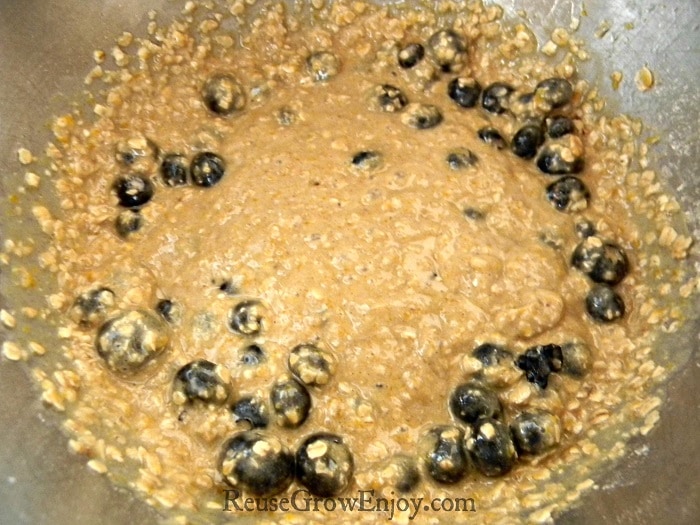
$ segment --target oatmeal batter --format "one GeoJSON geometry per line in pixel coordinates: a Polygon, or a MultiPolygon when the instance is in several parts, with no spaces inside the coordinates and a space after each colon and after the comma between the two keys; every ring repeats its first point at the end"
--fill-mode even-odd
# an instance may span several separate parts
{"type": "MultiPolygon", "coordinates": [[[[537,56],[535,39],[525,27],[502,24],[497,6],[392,12],[362,3],[336,2],[304,24],[278,4],[264,7],[238,43],[208,11],[195,36],[188,21],[157,31],[137,51],[140,67],[107,75],[112,84],[92,123],[72,114],[56,120],[56,186],[63,211],[55,217],[41,205],[33,211],[53,241],[40,259],[57,277],[61,292],[48,299],[60,315],[61,355],[48,357],[34,371],[47,401],[66,413],[72,448],[90,457],[89,466],[128,486],[157,507],[176,509],[177,520],[227,520],[224,503],[234,487],[244,495],[284,498],[301,488],[322,499],[374,491],[374,497],[474,498],[482,522],[545,521],[564,498],[589,487],[589,462],[601,456],[591,437],[629,418],[651,427],[658,401],[649,395],[650,383],[665,372],[650,360],[649,332],[663,320],[668,325],[682,317],[647,284],[661,277],[677,292],[683,277],[674,269],[691,243],[665,222],[676,201],[644,199],[654,173],[638,173],[638,124],[625,117],[599,118],[596,95],[577,76],[573,53],[554,63],[537,56]],[[653,231],[667,231],[660,251],[653,231]]],[[[387,512],[356,514],[321,510],[295,513],[299,522],[328,519],[351,522],[385,520],[387,512]]],[[[392,519],[470,521],[474,514],[396,511],[392,519]]],[[[281,512],[258,513],[271,521],[283,520],[281,512]]]]}

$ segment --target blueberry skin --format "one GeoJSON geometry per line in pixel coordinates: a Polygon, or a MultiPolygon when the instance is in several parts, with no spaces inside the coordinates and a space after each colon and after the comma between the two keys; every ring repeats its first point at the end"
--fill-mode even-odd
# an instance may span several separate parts
{"type": "Polygon", "coordinates": [[[493,146],[499,150],[505,149],[508,146],[506,141],[497,129],[490,127],[485,127],[480,129],[479,129],[477,133],[480,140],[489,145],[493,146]]]}
{"type": "Polygon", "coordinates": [[[171,300],[167,299],[164,299],[159,301],[156,305],[156,310],[165,321],[172,324],[178,322],[181,316],[181,306],[171,300]]]}
{"type": "Polygon", "coordinates": [[[434,128],[443,122],[443,115],[438,107],[430,104],[411,103],[407,106],[406,111],[402,116],[401,121],[407,126],[417,130],[425,130],[434,128]]]}
{"type": "Polygon", "coordinates": [[[589,292],[585,300],[586,309],[590,317],[594,320],[601,323],[610,323],[616,321],[625,315],[625,305],[622,297],[609,286],[604,284],[596,284],[589,292]]]}
{"type": "Polygon", "coordinates": [[[559,211],[566,212],[578,211],[587,208],[590,197],[590,193],[587,187],[579,178],[572,176],[565,176],[548,185],[546,189],[546,197],[553,207],[559,211]]]}
{"type": "Polygon", "coordinates": [[[452,30],[448,29],[444,29],[438,31],[432,35],[428,41],[428,47],[431,52],[434,59],[440,67],[441,71],[446,73],[456,71],[462,67],[466,59],[466,45],[462,37],[452,30]]]}
{"type": "Polygon", "coordinates": [[[190,174],[192,182],[198,186],[207,188],[216,185],[222,179],[226,172],[226,166],[225,161],[218,155],[209,151],[199,153],[194,157],[190,166],[190,174]]]}
{"type": "Polygon", "coordinates": [[[307,437],[296,452],[296,476],[299,483],[308,489],[312,494],[323,497],[330,497],[338,495],[348,486],[353,477],[354,463],[352,453],[339,435],[322,432],[307,437]]]}
{"type": "Polygon", "coordinates": [[[397,58],[400,67],[406,69],[414,68],[425,56],[425,49],[420,43],[411,43],[399,50],[397,58]]]}
{"type": "Polygon", "coordinates": [[[614,286],[623,280],[629,272],[629,261],[623,249],[619,246],[611,242],[603,241],[597,237],[589,237],[578,244],[572,255],[571,263],[573,267],[583,272],[594,282],[614,286]]]}
{"type": "Polygon", "coordinates": [[[292,378],[282,378],[272,386],[270,394],[270,400],[277,424],[286,428],[296,428],[300,426],[305,422],[312,407],[312,402],[311,397],[307,389],[303,384],[292,378]]]}
{"type": "Polygon", "coordinates": [[[174,187],[187,185],[188,181],[188,171],[187,160],[185,156],[178,154],[168,154],[163,158],[160,169],[161,177],[164,183],[170,187],[174,187]]]}
{"type": "Polygon", "coordinates": [[[174,383],[174,392],[182,394],[185,402],[191,402],[200,401],[205,403],[220,404],[224,403],[230,394],[230,385],[219,375],[219,368],[216,364],[204,359],[200,359],[191,362],[179,369],[175,376],[174,383]]]}
{"type": "Polygon", "coordinates": [[[241,359],[241,364],[248,366],[256,366],[262,362],[265,358],[264,351],[262,347],[256,344],[252,344],[247,346],[242,350],[241,359]]]}
{"type": "Polygon", "coordinates": [[[448,154],[446,158],[446,161],[450,169],[455,171],[464,169],[475,166],[478,162],[478,157],[470,150],[465,148],[461,148],[448,154]]]}
{"type": "Polygon", "coordinates": [[[455,388],[450,396],[449,403],[449,407],[452,414],[460,421],[471,424],[484,417],[493,419],[501,416],[502,411],[500,402],[497,395],[491,390],[484,386],[474,382],[467,382],[459,385],[455,388]]]}
{"type": "Polygon", "coordinates": [[[482,108],[488,112],[496,114],[502,114],[506,112],[507,108],[507,101],[514,90],[512,86],[504,83],[496,82],[486,87],[482,93],[482,108]]]}
{"type": "Polygon", "coordinates": [[[472,426],[471,433],[466,440],[466,448],[475,467],[486,476],[492,477],[504,475],[512,469],[515,464],[517,457],[509,427],[496,420],[484,418],[479,420],[472,426]]]}
{"type": "Polygon", "coordinates": [[[510,360],[514,357],[512,355],[505,347],[489,343],[483,343],[475,348],[471,354],[485,366],[496,366],[503,361],[510,360]]]}
{"type": "Polygon", "coordinates": [[[213,113],[222,116],[226,116],[241,110],[245,107],[246,101],[244,90],[232,75],[220,74],[212,77],[207,80],[202,89],[202,98],[207,108],[213,113]]]}
{"type": "Polygon", "coordinates": [[[408,104],[408,99],[400,89],[392,85],[386,84],[375,87],[374,94],[376,98],[376,103],[381,111],[392,113],[402,111],[408,104]]]}
{"type": "Polygon", "coordinates": [[[139,208],[149,202],[154,194],[154,188],[152,182],[146,177],[141,175],[133,174],[132,175],[122,176],[115,182],[114,187],[119,201],[119,205],[125,208],[139,208]]]}
{"type": "Polygon", "coordinates": [[[526,125],[517,131],[513,137],[511,143],[511,148],[514,154],[524,159],[531,159],[535,157],[539,148],[544,143],[544,135],[540,126],[536,125],[526,125]]]}
{"type": "Polygon", "coordinates": [[[544,173],[550,175],[567,175],[580,173],[584,167],[584,159],[579,156],[572,156],[571,160],[564,153],[564,148],[558,144],[547,144],[541,150],[536,162],[539,169],[544,173]]]}
{"type": "Polygon", "coordinates": [[[520,413],[513,421],[510,426],[514,443],[519,454],[524,455],[536,455],[541,454],[553,448],[559,443],[561,430],[559,419],[552,414],[542,411],[520,413]]]}
{"type": "Polygon", "coordinates": [[[382,162],[382,156],[379,152],[373,151],[360,151],[353,156],[351,160],[351,164],[356,167],[363,170],[367,170],[376,168],[380,166],[382,162]]]}
{"type": "Polygon", "coordinates": [[[468,471],[469,464],[464,446],[464,432],[458,427],[447,425],[442,425],[431,428],[419,441],[419,450],[420,456],[430,477],[439,483],[450,484],[456,483],[464,478],[468,471]]]}
{"type": "Polygon", "coordinates": [[[251,426],[251,428],[264,428],[268,426],[269,422],[268,410],[264,400],[256,397],[242,397],[230,408],[235,418],[236,422],[241,421],[247,421],[251,426]]]}
{"type": "Polygon", "coordinates": [[[459,106],[463,108],[472,108],[476,106],[481,95],[481,86],[476,80],[468,78],[458,77],[448,83],[448,96],[459,106]]]}
{"type": "Polygon", "coordinates": [[[538,83],[535,89],[535,97],[539,98],[545,101],[552,109],[556,109],[566,105],[570,102],[573,96],[573,88],[568,80],[561,78],[549,78],[538,83]]]}
{"type": "Polygon", "coordinates": [[[548,344],[546,345],[537,345],[529,348],[522,354],[516,358],[516,366],[525,372],[527,380],[543,389],[547,388],[549,375],[554,372],[559,372],[562,368],[563,359],[561,346],[554,344],[548,344]]]}
{"type": "Polygon", "coordinates": [[[88,328],[93,328],[103,321],[111,308],[115,306],[115,295],[113,291],[106,287],[99,287],[81,294],[77,297],[72,306],[70,315],[73,320],[83,327],[88,328]]]}
{"type": "Polygon", "coordinates": [[[569,117],[563,116],[557,116],[546,119],[547,133],[550,138],[559,138],[574,132],[575,128],[573,122],[569,117]]]}

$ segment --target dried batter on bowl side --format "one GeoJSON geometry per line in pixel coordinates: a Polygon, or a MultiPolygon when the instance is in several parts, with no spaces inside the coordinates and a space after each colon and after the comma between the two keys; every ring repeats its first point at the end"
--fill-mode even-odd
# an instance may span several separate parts
{"type": "MultiPolygon", "coordinates": [[[[527,27],[502,22],[500,7],[441,5],[439,9],[380,9],[364,3],[340,1],[302,15],[277,4],[265,5],[239,33],[227,25],[246,10],[236,2],[225,15],[189,2],[183,20],[161,30],[153,22],[147,39],[122,38],[113,56],[121,69],[90,73],[108,83],[92,119],[76,113],[55,119],[56,144],[49,148],[60,211],[35,203],[33,213],[51,239],[38,261],[57,278],[58,292],[48,298],[61,344],[33,363],[46,402],[65,412],[71,447],[90,458],[88,465],[160,508],[172,508],[175,521],[234,519],[248,496],[268,521],[405,521],[484,522],[542,521],[594,483],[588,479],[595,465],[623,454],[623,438],[650,430],[658,415],[653,387],[667,372],[651,358],[653,334],[677,329],[684,315],[675,298],[692,290],[678,260],[685,258],[691,241],[673,227],[679,208],[646,169],[646,147],[638,143],[642,124],[624,116],[601,117],[602,102],[575,70],[580,44],[568,39],[556,62],[542,58],[527,27]],[[352,498],[364,499],[365,513],[342,508],[352,498]],[[601,452],[599,434],[615,444],[601,452]]],[[[11,342],[2,347],[6,357],[21,359],[23,349],[11,342]]]]}

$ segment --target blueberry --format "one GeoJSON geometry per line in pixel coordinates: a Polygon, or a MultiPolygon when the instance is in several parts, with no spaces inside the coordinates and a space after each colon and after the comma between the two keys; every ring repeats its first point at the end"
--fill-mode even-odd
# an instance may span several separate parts
{"type": "Polygon", "coordinates": [[[572,176],[565,176],[548,185],[546,189],[546,195],[547,199],[557,211],[570,212],[576,212],[581,211],[587,208],[590,197],[590,193],[585,185],[579,178],[572,176]]]}
{"type": "Polygon", "coordinates": [[[280,493],[287,489],[294,479],[294,456],[276,437],[268,436],[257,430],[247,430],[235,435],[225,443],[220,461],[220,470],[225,481],[234,486],[258,496],[269,496],[280,493]]]}
{"type": "Polygon", "coordinates": [[[591,318],[602,323],[609,323],[617,320],[624,316],[625,312],[625,307],[623,299],[610,286],[603,284],[597,284],[592,287],[587,296],[585,302],[587,311],[591,318]]]}
{"type": "Polygon", "coordinates": [[[256,336],[260,334],[264,327],[264,307],[259,301],[253,300],[248,300],[237,304],[231,311],[228,319],[230,328],[236,333],[246,336],[256,336]]]}
{"type": "Polygon", "coordinates": [[[154,192],[153,183],[146,177],[141,175],[133,174],[132,175],[122,176],[117,179],[114,186],[120,206],[127,208],[138,208],[149,202],[153,196],[154,192]]]}
{"type": "Polygon", "coordinates": [[[202,97],[205,104],[208,109],[215,114],[224,116],[229,115],[237,111],[241,111],[246,106],[246,97],[243,89],[236,79],[230,75],[224,74],[217,74],[208,79],[205,83],[202,89],[202,97]]]}
{"type": "Polygon", "coordinates": [[[115,228],[117,233],[122,239],[126,239],[134,233],[138,232],[143,226],[144,222],[143,217],[138,209],[127,209],[120,212],[115,221],[115,228]]]}
{"type": "Polygon", "coordinates": [[[306,438],[296,452],[296,475],[298,482],[309,490],[314,495],[324,497],[331,497],[339,494],[348,487],[353,477],[354,463],[352,453],[340,436],[330,433],[320,432],[306,438]]]}
{"type": "Polygon", "coordinates": [[[373,98],[377,106],[381,111],[393,113],[402,111],[408,103],[408,99],[399,88],[388,84],[384,84],[375,87],[373,91],[373,98]]]}
{"type": "Polygon", "coordinates": [[[483,418],[473,424],[466,439],[466,446],[475,467],[486,476],[501,476],[510,471],[514,466],[517,456],[509,428],[504,424],[496,420],[483,418]]]}
{"type": "Polygon", "coordinates": [[[559,108],[569,103],[573,96],[573,88],[568,80],[561,78],[549,78],[538,83],[534,92],[536,100],[540,100],[547,104],[550,108],[555,109],[559,108]]]}
{"type": "Polygon", "coordinates": [[[474,108],[478,102],[481,95],[481,86],[477,81],[471,78],[457,77],[448,83],[448,95],[458,106],[465,108],[474,108]]]}
{"type": "Polygon", "coordinates": [[[269,420],[268,409],[264,400],[257,397],[241,397],[231,408],[236,422],[245,421],[251,425],[251,428],[264,428],[268,426],[269,420]]]}
{"type": "Polygon", "coordinates": [[[592,356],[588,345],[582,342],[570,342],[562,345],[562,372],[576,378],[581,378],[588,372],[592,365],[592,356]]]}
{"type": "Polygon", "coordinates": [[[629,271],[629,262],[623,249],[615,243],[604,241],[596,236],[591,236],[579,243],[573,253],[571,261],[572,266],[583,272],[594,282],[615,285],[622,281],[629,271]]]}
{"type": "Polygon", "coordinates": [[[315,82],[325,82],[338,74],[340,70],[340,61],[333,53],[322,51],[313,54],[308,57],[306,63],[308,72],[315,82]]]}
{"type": "Polygon", "coordinates": [[[547,387],[548,383],[549,375],[554,372],[559,372],[562,368],[562,363],[563,359],[561,346],[554,344],[548,344],[546,345],[537,345],[529,348],[522,354],[517,357],[516,362],[516,366],[525,372],[528,381],[537,385],[543,389],[547,387]]]}
{"type": "Polygon", "coordinates": [[[243,348],[241,352],[241,357],[240,359],[243,364],[247,366],[256,366],[264,360],[265,356],[263,348],[256,344],[252,344],[243,348]]]}
{"type": "Polygon", "coordinates": [[[160,354],[167,348],[170,339],[166,325],[157,317],[150,313],[136,310],[121,313],[105,322],[98,331],[96,342],[96,349],[99,356],[104,360],[107,367],[111,370],[118,373],[134,373],[138,371],[160,354]]]}
{"type": "Polygon", "coordinates": [[[526,125],[519,129],[513,137],[511,143],[511,148],[513,152],[516,155],[524,159],[532,159],[537,153],[537,151],[544,141],[544,135],[540,125],[526,125]]]}
{"type": "Polygon", "coordinates": [[[497,129],[490,127],[485,127],[478,130],[478,137],[485,143],[494,147],[499,150],[503,149],[507,147],[506,141],[497,129]]]}
{"type": "Polygon", "coordinates": [[[476,358],[486,367],[496,366],[505,361],[512,361],[512,354],[503,346],[490,343],[484,343],[474,348],[472,355],[476,358]]]}
{"type": "Polygon", "coordinates": [[[305,422],[311,409],[311,398],[309,393],[305,386],[293,378],[283,377],[272,386],[270,395],[272,407],[277,424],[283,427],[290,428],[296,428],[305,422]]]}
{"type": "Polygon", "coordinates": [[[449,407],[452,414],[461,421],[467,423],[473,423],[482,417],[491,418],[496,418],[500,417],[502,411],[500,402],[497,395],[491,390],[486,387],[475,382],[469,382],[461,384],[455,388],[450,397],[449,402],[449,407]]]}
{"type": "Polygon", "coordinates": [[[514,90],[510,85],[504,83],[496,82],[486,87],[482,93],[482,108],[491,113],[498,114],[505,113],[509,105],[509,99],[514,90]]]}
{"type": "Polygon", "coordinates": [[[166,185],[172,187],[187,185],[187,173],[188,171],[187,160],[185,156],[178,154],[168,154],[163,158],[160,169],[161,176],[163,181],[166,185]]]}
{"type": "Polygon", "coordinates": [[[438,107],[428,104],[412,103],[407,106],[405,113],[400,117],[403,124],[414,129],[421,130],[431,129],[437,126],[442,122],[443,118],[442,114],[438,107]]]}
{"type": "Polygon", "coordinates": [[[545,145],[540,151],[537,161],[537,166],[543,173],[553,175],[564,175],[580,173],[583,169],[584,165],[583,154],[583,147],[581,141],[573,135],[567,135],[564,137],[553,141],[545,145]]]}
{"type": "Polygon", "coordinates": [[[126,140],[119,142],[116,147],[116,158],[118,162],[134,173],[145,174],[149,174],[156,170],[159,153],[159,148],[150,140],[141,135],[137,135],[126,140]]]}
{"type": "Polygon", "coordinates": [[[581,219],[575,223],[575,233],[579,238],[584,239],[596,235],[596,229],[594,224],[589,220],[585,219],[581,219]]]}
{"type": "Polygon", "coordinates": [[[548,134],[550,138],[559,138],[569,134],[573,133],[575,129],[573,121],[569,117],[563,116],[554,116],[546,119],[546,125],[548,134]]]}
{"type": "Polygon", "coordinates": [[[312,344],[302,344],[293,348],[289,354],[288,363],[289,368],[296,378],[306,385],[313,386],[320,386],[328,383],[335,369],[335,358],[329,353],[312,344]]]}
{"type": "Polygon", "coordinates": [[[453,30],[445,29],[433,34],[428,41],[428,46],[433,58],[443,72],[456,72],[464,66],[467,58],[466,45],[464,39],[453,30]]]}
{"type": "Polygon", "coordinates": [[[190,166],[190,174],[192,182],[196,185],[202,187],[209,187],[213,186],[219,182],[225,174],[226,166],[224,160],[216,154],[211,152],[201,152],[194,157],[190,166]]]}
{"type": "Polygon", "coordinates": [[[411,43],[400,49],[397,57],[399,66],[405,69],[413,68],[416,65],[424,58],[425,52],[424,47],[418,43],[411,43]]]}
{"type": "Polygon", "coordinates": [[[477,164],[478,160],[477,156],[470,150],[465,148],[460,148],[448,154],[446,158],[447,163],[450,169],[455,170],[460,170],[472,167],[477,164]]]}
{"type": "Polygon", "coordinates": [[[541,454],[553,448],[560,442],[561,430],[559,418],[552,414],[544,411],[523,412],[513,420],[510,426],[514,443],[519,454],[526,455],[534,455],[541,454]]]}
{"type": "Polygon", "coordinates": [[[414,490],[420,482],[421,477],[419,469],[414,458],[401,454],[397,454],[381,465],[380,470],[381,474],[386,480],[386,484],[394,488],[400,493],[405,494],[414,490]]]}
{"type": "Polygon", "coordinates": [[[464,448],[464,432],[456,426],[440,425],[432,428],[422,436],[418,444],[419,455],[429,475],[436,481],[440,483],[451,484],[456,483],[464,478],[468,470],[468,462],[466,452],[464,448]]]}
{"type": "Polygon", "coordinates": [[[156,310],[164,320],[171,324],[175,324],[180,322],[182,315],[181,310],[181,306],[171,300],[167,299],[164,299],[159,301],[156,305],[156,310]]]}
{"type": "Polygon", "coordinates": [[[188,363],[177,371],[173,384],[173,402],[178,405],[199,401],[205,403],[221,405],[226,402],[231,392],[229,371],[224,367],[203,359],[199,359],[188,363]]]}
{"type": "Polygon", "coordinates": [[[70,312],[71,319],[83,327],[90,328],[94,327],[103,322],[110,310],[115,304],[115,294],[111,289],[104,287],[99,287],[81,294],[75,299],[70,312]]]}
{"type": "Polygon", "coordinates": [[[360,169],[367,170],[376,168],[380,166],[382,162],[382,156],[380,153],[373,151],[360,151],[353,156],[351,160],[352,165],[360,169]]]}

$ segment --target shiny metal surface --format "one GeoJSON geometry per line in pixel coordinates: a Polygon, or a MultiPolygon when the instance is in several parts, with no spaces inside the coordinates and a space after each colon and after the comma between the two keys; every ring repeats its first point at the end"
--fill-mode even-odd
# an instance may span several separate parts
{"type": "MultiPolygon", "coordinates": [[[[593,56],[583,76],[596,79],[611,98],[611,108],[645,118],[652,134],[664,137],[654,154],[656,166],[680,197],[696,238],[700,238],[700,135],[700,3],[696,0],[588,0],[583,15],[581,1],[509,0],[501,3],[511,15],[523,8],[543,35],[555,25],[569,26],[572,15],[582,20],[578,35],[590,41],[593,56]],[[657,84],[651,92],[639,93],[634,86],[634,73],[646,63],[656,74],[657,84]],[[612,92],[608,76],[616,68],[625,74],[620,91],[612,92]],[[603,19],[610,22],[611,30],[601,39],[590,37],[603,19]]],[[[185,2],[169,0],[1,0],[0,7],[0,196],[5,207],[8,192],[15,188],[24,171],[16,159],[16,148],[26,146],[39,153],[49,138],[48,117],[69,107],[69,102],[84,89],[82,79],[92,66],[91,51],[97,48],[109,50],[114,38],[125,29],[144,35],[148,9],[171,11],[185,2]]],[[[110,486],[106,479],[85,469],[85,459],[69,454],[55,414],[41,406],[24,368],[0,361],[0,524],[95,524],[152,523],[158,519],[152,509],[110,486]]],[[[631,455],[598,479],[600,489],[589,492],[579,506],[557,517],[557,523],[576,525],[607,523],[625,525],[700,523],[700,451],[698,405],[700,398],[700,355],[698,337],[700,322],[696,319],[678,345],[694,351],[689,363],[671,379],[660,422],[647,438],[634,440],[631,455]]],[[[2,216],[0,240],[32,225],[26,209],[19,217],[2,216]]],[[[1,267],[0,280],[11,279],[6,267],[1,267]]],[[[699,260],[697,247],[693,255],[696,266],[699,260]]],[[[33,301],[46,290],[38,288],[33,301]]]]}

